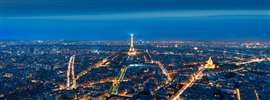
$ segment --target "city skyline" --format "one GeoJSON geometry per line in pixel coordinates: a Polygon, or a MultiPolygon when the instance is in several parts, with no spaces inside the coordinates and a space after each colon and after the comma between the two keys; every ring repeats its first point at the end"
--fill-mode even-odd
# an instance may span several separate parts
{"type": "Polygon", "coordinates": [[[266,42],[239,42],[235,41],[231,42],[211,42],[207,41],[203,42],[191,41],[186,42],[172,41],[148,41],[138,45],[133,42],[138,38],[132,33],[130,33],[129,42],[124,41],[115,43],[113,41],[95,42],[86,42],[80,41],[74,42],[60,41],[31,41],[27,42],[23,41],[0,41],[0,75],[1,86],[0,89],[0,98],[5,99],[10,99],[27,98],[32,99],[36,98],[51,99],[72,99],[76,100],[83,99],[87,100],[96,99],[114,100],[117,99],[140,99],[144,100],[149,99],[153,100],[158,99],[166,100],[193,99],[203,98],[220,100],[227,99],[245,100],[250,98],[258,100],[264,100],[269,98],[269,66],[270,58],[269,53],[270,41],[266,42]],[[199,90],[206,90],[207,92],[199,90]]]}

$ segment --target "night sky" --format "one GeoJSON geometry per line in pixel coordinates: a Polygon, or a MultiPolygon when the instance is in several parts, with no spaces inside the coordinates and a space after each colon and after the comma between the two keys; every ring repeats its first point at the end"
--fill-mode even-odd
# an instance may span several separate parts
{"type": "Polygon", "coordinates": [[[0,40],[57,40],[61,39],[66,40],[120,40],[127,39],[130,32],[134,32],[137,38],[147,40],[270,40],[270,0],[0,0],[0,40]]]}

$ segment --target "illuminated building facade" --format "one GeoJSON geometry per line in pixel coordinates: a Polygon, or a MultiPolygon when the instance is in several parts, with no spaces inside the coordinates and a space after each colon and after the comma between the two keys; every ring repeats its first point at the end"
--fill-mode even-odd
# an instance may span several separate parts
{"type": "Polygon", "coordinates": [[[218,66],[216,66],[213,62],[212,57],[209,57],[209,58],[205,65],[204,66],[205,68],[212,69],[218,68],[218,66]]]}

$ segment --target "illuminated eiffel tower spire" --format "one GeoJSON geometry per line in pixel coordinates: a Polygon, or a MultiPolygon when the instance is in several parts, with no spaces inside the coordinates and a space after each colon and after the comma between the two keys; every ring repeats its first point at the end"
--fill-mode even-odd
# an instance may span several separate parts
{"type": "Polygon", "coordinates": [[[134,34],[132,32],[130,35],[130,47],[128,53],[129,56],[133,56],[136,55],[136,51],[134,47],[134,34]]]}

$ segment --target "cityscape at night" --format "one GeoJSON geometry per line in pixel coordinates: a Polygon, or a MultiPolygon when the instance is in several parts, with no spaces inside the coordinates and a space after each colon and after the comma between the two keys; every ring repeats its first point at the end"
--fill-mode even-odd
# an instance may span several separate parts
{"type": "Polygon", "coordinates": [[[0,59],[1,67],[1,83],[0,94],[1,98],[14,99],[67,99],[107,99],[111,100],[118,99],[156,99],[160,100],[169,99],[175,100],[180,99],[194,99],[198,98],[205,99],[235,99],[240,98],[249,100],[258,98],[265,100],[269,98],[270,88],[270,50],[269,52],[270,42],[204,42],[182,41],[138,41],[134,42],[134,38],[131,34],[130,42],[126,41],[25,41],[1,41],[1,55],[0,59]]]}
{"type": "Polygon", "coordinates": [[[270,100],[270,0],[264,0],[259,1],[253,0],[205,0],[201,1],[193,0],[110,0],[75,0],[29,0],[25,1],[17,0],[0,0],[0,100],[270,100]]]}

